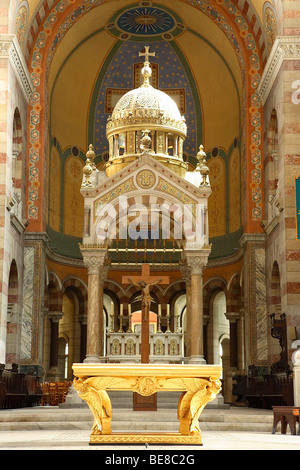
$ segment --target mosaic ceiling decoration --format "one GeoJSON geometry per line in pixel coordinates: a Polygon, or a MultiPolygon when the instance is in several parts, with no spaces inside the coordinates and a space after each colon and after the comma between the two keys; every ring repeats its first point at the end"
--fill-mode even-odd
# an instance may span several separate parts
{"type": "Polygon", "coordinates": [[[133,7],[127,8],[117,12],[109,21],[106,28],[110,33],[119,38],[124,40],[133,39],[139,39],[147,37],[157,38],[159,40],[171,40],[180,34],[185,30],[185,26],[181,18],[172,11],[166,8],[157,7],[151,2],[143,1],[133,7]]]}

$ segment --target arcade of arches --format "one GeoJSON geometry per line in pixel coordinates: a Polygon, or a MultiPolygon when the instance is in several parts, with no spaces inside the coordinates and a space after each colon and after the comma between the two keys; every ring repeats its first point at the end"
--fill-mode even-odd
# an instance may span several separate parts
{"type": "MultiPolygon", "coordinates": [[[[158,250],[136,243],[130,252],[116,242],[108,249],[109,265],[102,265],[100,285],[100,322],[99,354],[102,360],[116,362],[139,360],[140,294],[134,286],[122,284],[122,275],[139,275],[143,262],[150,263],[151,275],[169,276],[169,285],[156,285],[151,289],[150,360],[161,362],[188,362],[193,354],[194,336],[202,337],[201,353],[206,363],[223,363],[224,401],[233,402],[231,382],[234,373],[247,374],[248,366],[254,365],[266,372],[280,357],[280,345],[271,335],[270,314],[286,316],[288,361],[293,353],[292,343],[300,337],[300,166],[300,33],[299,22],[300,0],[171,0],[146,1],[110,0],[3,0],[1,9],[0,60],[0,363],[17,363],[22,371],[33,367],[41,378],[72,378],[72,363],[85,361],[88,345],[89,273],[80,248],[86,228],[87,212],[81,186],[89,145],[93,145],[95,168],[110,181],[121,171],[130,146],[139,147],[141,136],[137,133],[131,141],[128,134],[106,135],[115,106],[126,93],[141,86],[143,61],[140,54],[147,45],[156,56],[151,56],[151,85],[173,99],[185,120],[187,132],[184,140],[169,133],[163,137],[168,164],[181,153],[181,167],[194,172],[200,145],[204,146],[211,190],[207,203],[210,254],[201,273],[201,296],[193,297],[189,275],[183,267],[178,246],[174,241],[158,250]],[[201,331],[191,333],[189,311],[200,297],[201,331]],[[119,159],[114,173],[109,165],[114,151],[119,159]]],[[[164,188],[166,198],[181,197],[168,181],[164,188]]],[[[152,135],[152,151],[160,142],[158,127],[152,135]]],[[[148,190],[148,203],[155,193],[148,190]]]]}

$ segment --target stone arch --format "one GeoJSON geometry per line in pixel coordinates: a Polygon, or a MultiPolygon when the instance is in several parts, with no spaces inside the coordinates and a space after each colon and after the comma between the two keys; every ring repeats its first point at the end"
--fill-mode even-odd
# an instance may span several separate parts
{"type": "Polygon", "coordinates": [[[49,272],[49,282],[47,288],[47,304],[49,312],[55,312],[53,311],[61,312],[62,310],[62,295],[61,282],[57,275],[53,272],[49,272]]]}
{"type": "Polygon", "coordinates": [[[204,284],[203,291],[203,316],[207,315],[209,318],[210,312],[210,305],[212,296],[218,291],[224,291],[225,294],[227,294],[227,285],[225,280],[221,277],[216,277],[209,280],[204,284]]]}
{"type": "Polygon", "coordinates": [[[277,203],[278,193],[278,166],[279,162],[278,133],[278,124],[277,113],[274,108],[271,113],[267,136],[267,156],[265,164],[265,176],[266,198],[265,204],[269,223],[278,213],[278,207],[277,203]]]}
{"type": "MultiPolygon", "coordinates": [[[[275,318],[279,318],[282,313],[281,294],[281,278],[279,265],[276,259],[273,263],[269,283],[270,281],[270,287],[268,301],[268,305],[269,315],[275,314],[275,318]]],[[[269,329],[268,336],[268,342],[269,352],[270,364],[276,363],[280,357],[281,349],[280,344],[277,338],[272,337],[271,333],[271,329],[269,329]]]]}
{"type": "MultiPolygon", "coordinates": [[[[195,214],[188,210],[188,205],[177,198],[156,189],[154,194],[141,196],[136,190],[131,191],[126,194],[124,200],[124,208],[120,207],[120,198],[115,196],[107,204],[101,201],[97,202],[97,213],[92,232],[99,242],[108,239],[111,246],[114,240],[124,240],[129,238],[134,239],[133,235],[130,231],[130,223],[128,223],[128,216],[132,215],[135,211],[145,210],[147,219],[147,227],[140,231],[141,238],[145,237],[149,238],[149,227],[151,224],[151,210],[155,207],[160,207],[160,214],[158,231],[159,237],[166,240],[171,238],[175,242],[173,246],[180,247],[183,241],[191,232],[191,230],[195,230],[196,224],[195,214]],[[190,226],[187,231],[183,231],[184,222],[190,221],[190,226]]],[[[111,193],[107,193],[104,198],[109,198],[111,193]]],[[[196,204],[196,201],[190,201],[191,204],[196,204]]]]}
{"type": "Polygon", "coordinates": [[[232,313],[238,314],[240,313],[240,309],[242,306],[241,292],[240,281],[240,277],[238,273],[237,273],[232,276],[232,277],[229,284],[228,285],[228,292],[226,306],[226,311],[232,313]]]}
{"type": "MultiPolygon", "coordinates": [[[[249,131],[246,136],[245,148],[245,158],[252,162],[252,156],[256,153],[255,171],[261,174],[261,113],[256,90],[261,74],[261,63],[264,56],[264,37],[261,33],[261,23],[255,10],[247,1],[242,9],[235,3],[227,2],[207,8],[207,5],[194,3],[193,7],[206,15],[221,28],[227,39],[234,48],[242,71],[247,79],[244,96],[244,109],[251,109],[246,115],[247,122],[243,123],[245,128],[249,124],[249,131]]],[[[44,130],[47,117],[44,112],[48,107],[42,105],[40,97],[45,96],[46,78],[49,71],[55,51],[68,30],[88,12],[99,5],[95,2],[80,10],[77,15],[69,15],[69,9],[61,8],[53,8],[50,15],[48,8],[42,12],[36,32],[31,28],[28,35],[28,48],[26,52],[29,65],[29,70],[36,88],[35,98],[30,107],[29,112],[34,111],[36,118],[31,130],[33,136],[40,133],[40,149],[33,138],[28,147],[28,159],[30,154],[35,153],[35,161],[41,161],[39,154],[45,143],[47,136],[44,130]],[[40,42],[40,37],[46,38],[40,42]],[[48,35],[51,28],[52,35],[48,35]],[[55,35],[56,40],[52,41],[55,35]],[[42,64],[47,64],[44,68],[42,64]]],[[[260,203],[261,199],[261,181],[255,191],[253,190],[248,199],[251,206],[247,212],[249,216],[249,225],[258,231],[262,218],[260,203]]],[[[34,227],[37,213],[42,213],[42,205],[43,183],[35,192],[35,199],[28,201],[27,214],[34,227]]],[[[29,193],[33,188],[30,183],[29,193]]],[[[77,8],[75,2],[73,8],[77,8]]]]}
{"type": "Polygon", "coordinates": [[[272,268],[270,280],[270,285],[269,306],[269,310],[270,314],[274,313],[278,315],[282,313],[281,300],[281,290],[280,271],[279,266],[277,261],[274,261],[272,268]]]}
{"type": "Polygon", "coordinates": [[[15,260],[12,260],[10,267],[8,282],[8,293],[7,316],[6,345],[6,353],[5,360],[7,364],[17,363],[18,364],[20,360],[20,352],[19,348],[20,340],[19,341],[21,327],[19,290],[18,273],[17,265],[15,260]]]}
{"type": "Polygon", "coordinates": [[[62,298],[62,315],[59,321],[58,330],[58,337],[59,347],[63,344],[68,347],[68,360],[66,365],[65,362],[65,349],[63,348],[58,350],[58,367],[62,377],[70,379],[72,376],[72,363],[83,361],[86,352],[82,346],[87,340],[81,336],[86,335],[86,329],[82,328],[82,324],[85,325],[87,320],[86,315],[86,307],[84,304],[83,295],[79,288],[71,284],[63,289],[62,298]],[[67,373],[65,377],[65,372],[67,373]]]}
{"type": "Polygon", "coordinates": [[[79,310],[78,315],[82,315],[86,314],[87,310],[87,302],[88,292],[87,287],[84,282],[80,279],[72,276],[73,277],[68,277],[63,280],[62,283],[62,287],[61,291],[63,296],[65,294],[67,290],[72,290],[76,295],[78,299],[79,305],[79,310]]]}
{"type": "MultiPolygon", "coordinates": [[[[214,363],[219,356],[219,344],[218,340],[221,335],[220,330],[216,331],[219,320],[218,320],[216,312],[216,300],[220,294],[224,294],[224,315],[226,310],[227,286],[225,280],[220,277],[208,280],[205,284],[203,290],[203,315],[204,319],[203,323],[204,327],[204,332],[203,336],[204,340],[204,355],[207,362],[214,363]]],[[[223,329],[221,333],[224,333],[223,329]]]]}
{"type": "Polygon", "coordinates": [[[20,113],[17,107],[14,112],[13,123],[12,148],[11,176],[12,200],[12,213],[16,216],[21,220],[23,217],[23,208],[22,204],[24,189],[23,177],[24,171],[23,152],[22,129],[22,125],[20,113]]]}
{"type": "Polygon", "coordinates": [[[104,296],[103,307],[105,318],[106,325],[110,325],[111,329],[115,331],[119,328],[119,321],[120,305],[123,303],[127,303],[127,298],[124,294],[124,291],[119,284],[111,280],[106,280],[104,288],[104,296]],[[110,305],[108,304],[110,300],[110,305]]]}

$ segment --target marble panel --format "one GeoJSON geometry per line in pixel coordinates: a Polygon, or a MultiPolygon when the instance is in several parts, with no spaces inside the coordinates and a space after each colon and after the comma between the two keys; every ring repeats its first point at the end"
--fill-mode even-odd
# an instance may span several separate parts
{"type": "Polygon", "coordinates": [[[263,248],[255,249],[255,262],[256,270],[255,274],[256,294],[256,318],[257,352],[257,360],[262,361],[267,360],[267,339],[268,335],[267,326],[268,325],[266,315],[267,317],[266,304],[266,292],[265,269],[265,251],[263,248]]]}
{"type": "Polygon", "coordinates": [[[34,259],[35,255],[34,251],[34,247],[24,247],[24,272],[23,295],[23,309],[22,320],[21,343],[21,359],[31,359],[32,332],[33,311],[34,291],[34,259]]]}

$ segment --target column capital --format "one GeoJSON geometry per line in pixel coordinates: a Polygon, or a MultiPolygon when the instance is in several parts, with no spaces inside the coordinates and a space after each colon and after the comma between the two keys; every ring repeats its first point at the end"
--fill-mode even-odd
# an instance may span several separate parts
{"type": "Polygon", "coordinates": [[[180,265],[180,270],[182,275],[182,279],[184,280],[186,284],[190,284],[191,280],[191,269],[189,265],[185,262],[180,262],[179,267],[180,265]]]}
{"type": "Polygon", "coordinates": [[[53,322],[54,322],[58,323],[59,321],[63,316],[63,312],[59,311],[51,311],[48,313],[49,319],[53,322]]]}
{"type": "Polygon", "coordinates": [[[87,314],[79,314],[78,319],[82,326],[83,325],[87,325],[87,322],[88,318],[87,314]]]}
{"type": "MultiPolygon", "coordinates": [[[[85,247],[84,245],[80,245],[80,249],[82,254],[84,263],[88,270],[88,274],[101,274],[105,267],[110,267],[106,260],[107,252],[106,248],[89,247],[85,247]]],[[[105,268],[105,273],[107,276],[107,271],[105,268]]]]}
{"type": "Polygon", "coordinates": [[[225,312],[225,315],[227,319],[228,319],[230,323],[236,323],[237,321],[240,317],[241,316],[239,312],[225,312]]]}
{"type": "Polygon", "coordinates": [[[208,254],[205,252],[200,252],[196,251],[198,252],[185,252],[186,262],[190,270],[190,275],[197,274],[202,274],[203,270],[206,265],[208,261],[208,254]]]}

